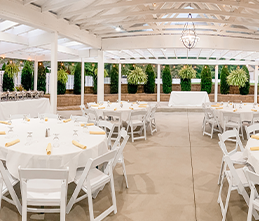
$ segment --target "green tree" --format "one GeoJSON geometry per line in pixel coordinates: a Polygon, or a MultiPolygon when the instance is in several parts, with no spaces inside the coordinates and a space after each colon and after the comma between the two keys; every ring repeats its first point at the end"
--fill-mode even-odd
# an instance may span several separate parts
{"type": "Polygon", "coordinates": [[[245,71],[248,79],[248,81],[246,82],[244,87],[240,87],[239,90],[241,95],[245,95],[249,94],[250,84],[250,76],[249,71],[246,65],[243,65],[242,69],[245,71]]]}
{"type": "Polygon", "coordinates": [[[155,74],[153,68],[151,64],[148,64],[147,69],[146,67],[147,82],[144,86],[144,92],[147,93],[154,93],[155,89],[155,74]]]}
{"type": "Polygon", "coordinates": [[[26,90],[30,90],[32,85],[32,69],[29,61],[26,61],[22,70],[21,81],[21,83],[24,89],[26,90]]]}
{"type": "Polygon", "coordinates": [[[3,80],[3,84],[2,88],[3,86],[3,91],[8,91],[6,90],[13,91],[14,89],[14,85],[13,78],[9,77],[7,73],[5,72],[4,71],[3,80]]]}
{"type": "Polygon", "coordinates": [[[172,89],[172,78],[169,65],[166,65],[163,71],[162,77],[163,85],[163,92],[166,94],[171,93],[172,89]]]}
{"type": "Polygon", "coordinates": [[[119,73],[118,69],[118,65],[114,64],[112,67],[110,74],[110,82],[111,80],[110,87],[110,93],[113,94],[117,94],[118,92],[118,71],[119,73]]]}
{"type": "Polygon", "coordinates": [[[6,64],[4,63],[2,66],[2,71],[5,71],[6,64]]]}
{"type": "Polygon", "coordinates": [[[81,63],[77,63],[75,70],[74,77],[74,94],[81,94],[81,63]]]}
{"type": "Polygon", "coordinates": [[[209,94],[211,93],[212,83],[212,78],[211,71],[209,67],[210,66],[205,65],[202,70],[201,75],[201,91],[205,91],[209,94]]]}
{"type": "Polygon", "coordinates": [[[58,77],[57,81],[58,79],[57,90],[57,94],[65,94],[66,90],[66,84],[68,80],[68,76],[66,70],[62,68],[58,71],[57,75],[58,73],[58,77]]]}
{"type": "Polygon", "coordinates": [[[38,68],[38,73],[37,88],[38,91],[44,91],[45,94],[46,92],[46,70],[43,64],[44,63],[39,63],[38,68]]]}
{"type": "Polygon", "coordinates": [[[227,66],[223,66],[222,71],[221,69],[220,80],[220,93],[223,94],[229,94],[230,88],[229,84],[227,82],[227,78],[229,75],[228,67],[227,66]]]}

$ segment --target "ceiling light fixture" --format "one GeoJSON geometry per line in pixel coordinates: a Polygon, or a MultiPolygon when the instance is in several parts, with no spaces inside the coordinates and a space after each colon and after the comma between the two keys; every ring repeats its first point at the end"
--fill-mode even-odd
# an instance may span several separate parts
{"type": "MultiPolygon", "coordinates": [[[[199,38],[196,33],[195,26],[193,22],[186,22],[183,29],[181,38],[180,38],[185,47],[190,50],[190,49],[194,48],[199,40],[199,38]],[[191,25],[188,24],[191,23],[191,25]]],[[[187,19],[192,19],[192,16],[190,12],[187,19]]]]}

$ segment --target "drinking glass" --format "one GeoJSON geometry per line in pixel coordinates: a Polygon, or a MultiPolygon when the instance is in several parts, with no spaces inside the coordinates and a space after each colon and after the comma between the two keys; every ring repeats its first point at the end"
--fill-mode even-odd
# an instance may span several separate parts
{"type": "Polygon", "coordinates": [[[257,103],[253,103],[253,108],[255,108],[256,104],[257,103]]]}
{"type": "Polygon", "coordinates": [[[54,134],[53,142],[53,146],[54,148],[58,148],[59,146],[59,134],[57,133],[54,134]]]}
{"type": "Polygon", "coordinates": [[[42,113],[40,116],[40,123],[44,123],[44,115],[42,113]]]}
{"type": "Polygon", "coordinates": [[[229,106],[229,102],[228,100],[227,107],[229,106]]]}
{"type": "Polygon", "coordinates": [[[61,116],[59,115],[58,114],[57,123],[59,124],[63,123],[62,122],[61,116]]]}
{"type": "Polygon", "coordinates": [[[83,129],[83,131],[84,133],[89,134],[88,125],[87,127],[85,123],[83,129]]]}
{"type": "Polygon", "coordinates": [[[75,118],[74,122],[74,126],[77,127],[81,126],[80,125],[79,122],[77,118],[75,118]]]}
{"type": "Polygon", "coordinates": [[[123,103],[121,103],[120,105],[121,109],[123,107],[123,103]]]}
{"type": "Polygon", "coordinates": [[[73,140],[77,141],[78,142],[79,142],[78,133],[77,134],[78,130],[74,129],[73,132],[74,130],[73,136],[73,140]]]}
{"type": "Polygon", "coordinates": [[[28,115],[24,114],[23,117],[24,122],[26,123],[27,121],[26,122],[27,116],[28,115]]]}
{"type": "Polygon", "coordinates": [[[29,146],[32,142],[33,138],[32,137],[32,133],[34,132],[28,131],[27,134],[27,140],[26,145],[29,146]]]}
{"type": "Polygon", "coordinates": [[[14,137],[14,133],[13,128],[12,126],[7,127],[9,128],[8,135],[8,136],[5,137],[7,138],[13,138],[14,137]]]}

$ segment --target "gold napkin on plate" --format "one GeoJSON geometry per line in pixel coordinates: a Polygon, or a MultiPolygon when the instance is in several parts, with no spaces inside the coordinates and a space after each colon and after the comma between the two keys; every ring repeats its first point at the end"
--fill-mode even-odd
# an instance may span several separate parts
{"type": "Polygon", "coordinates": [[[244,105],[247,105],[245,102],[244,105]]]}
{"type": "Polygon", "coordinates": [[[139,105],[138,107],[142,108],[146,108],[148,106],[144,105],[139,105]]]}
{"type": "Polygon", "coordinates": [[[9,147],[16,144],[20,142],[19,138],[18,140],[17,138],[16,140],[9,142],[5,144],[5,147],[9,147]]]}
{"type": "Polygon", "coordinates": [[[251,147],[250,150],[253,151],[258,151],[259,149],[259,147],[251,147]]]}
{"type": "Polygon", "coordinates": [[[256,112],[258,111],[255,109],[251,109],[251,111],[256,112]]]}
{"type": "Polygon", "coordinates": [[[98,107],[100,105],[96,104],[92,104],[94,105],[91,105],[91,107],[98,107]]]}
{"type": "Polygon", "coordinates": [[[147,106],[147,103],[142,103],[140,104],[138,105],[140,106],[147,106]]]}
{"type": "Polygon", "coordinates": [[[116,111],[118,109],[116,108],[113,110],[116,111]]]}
{"type": "Polygon", "coordinates": [[[233,112],[237,112],[237,109],[234,109],[233,112]]]}
{"type": "Polygon", "coordinates": [[[10,125],[12,124],[5,121],[0,121],[0,123],[8,125],[10,125]]]}
{"type": "Polygon", "coordinates": [[[72,121],[70,120],[72,119],[67,119],[62,121],[65,123],[72,121]]]}
{"type": "Polygon", "coordinates": [[[98,135],[105,135],[105,131],[90,131],[89,133],[91,134],[98,135]]]}
{"type": "Polygon", "coordinates": [[[79,143],[77,141],[73,140],[72,143],[76,146],[82,149],[86,149],[87,147],[86,146],[79,143]]]}
{"type": "Polygon", "coordinates": [[[30,119],[26,117],[26,121],[29,122],[30,122],[30,119]]]}
{"type": "Polygon", "coordinates": [[[221,105],[218,103],[215,105],[211,105],[211,107],[219,107],[221,105]]]}
{"type": "Polygon", "coordinates": [[[6,132],[4,131],[0,131],[0,135],[6,135],[6,132]]]}
{"type": "Polygon", "coordinates": [[[259,136],[255,135],[250,136],[252,137],[250,138],[255,139],[259,140],[259,136]]]}
{"type": "Polygon", "coordinates": [[[134,108],[133,107],[129,107],[129,109],[134,110],[134,108]]]}
{"type": "Polygon", "coordinates": [[[81,126],[86,126],[84,125],[89,126],[94,126],[94,123],[86,123],[88,124],[82,123],[81,126]]]}
{"type": "Polygon", "coordinates": [[[105,107],[98,107],[98,109],[105,109],[105,107]]]}
{"type": "Polygon", "coordinates": [[[48,121],[48,117],[46,117],[45,119],[46,123],[48,121]]]}
{"type": "Polygon", "coordinates": [[[232,103],[228,104],[231,105],[232,105],[232,103]]]}
{"type": "Polygon", "coordinates": [[[216,109],[223,109],[223,107],[216,107],[216,109]]]}
{"type": "Polygon", "coordinates": [[[50,155],[52,150],[51,142],[50,144],[49,142],[46,149],[47,155],[50,155]]]}

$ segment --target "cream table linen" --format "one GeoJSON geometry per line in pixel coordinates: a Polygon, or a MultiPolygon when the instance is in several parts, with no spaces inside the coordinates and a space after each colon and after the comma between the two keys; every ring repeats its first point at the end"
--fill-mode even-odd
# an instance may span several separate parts
{"type": "MultiPolygon", "coordinates": [[[[247,143],[245,149],[243,157],[247,159],[248,163],[252,165],[255,171],[255,172],[259,174],[259,151],[251,151],[250,148],[253,147],[258,147],[259,145],[259,140],[250,138],[247,143]]],[[[258,133],[257,135],[259,135],[258,133]]]]}
{"type": "MultiPolygon", "coordinates": [[[[89,158],[95,158],[107,152],[108,152],[107,141],[106,135],[92,135],[84,132],[84,128],[79,126],[75,126],[73,121],[66,123],[58,123],[56,119],[51,119],[47,122],[43,121],[41,123],[39,119],[33,119],[29,122],[25,122],[19,119],[20,120],[12,120],[13,129],[16,136],[15,138],[6,138],[10,135],[2,135],[0,141],[0,159],[6,160],[6,164],[9,171],[15,178],[19,178],[18,171],[18,166],[26,168],[47,168],[56,169],[69,167],[69,182],[73,181],[75,177],[77,168],[85,166],[89,158]],[[60,145],[57,149],[52,146],[52,151],[51,155],[47,155],[46,150],[48,143],[53,144],[54,132],[59,134],[60,145]],[[84,150],[72,144],[74,129],[78,130],[78,137],[80,143],[88,147],[84,150]],[[15,139],[20,139],[21,142],[10,147],[5,147],[5,143],[15,139]],[[31,145],[26,145],[27,139],[27,132],[31,130],[33,139],[31,145]],[[46,138],[45,136],[46,132],[46,128],[50,128],[50,132],[51,136],[46,138]]],[[[103,130],[95,126],[89,126],[88,131],[101,131],[103,130]]],[[[8,125],[0,124],[0,131],[8,131],[8,125]]]]}

